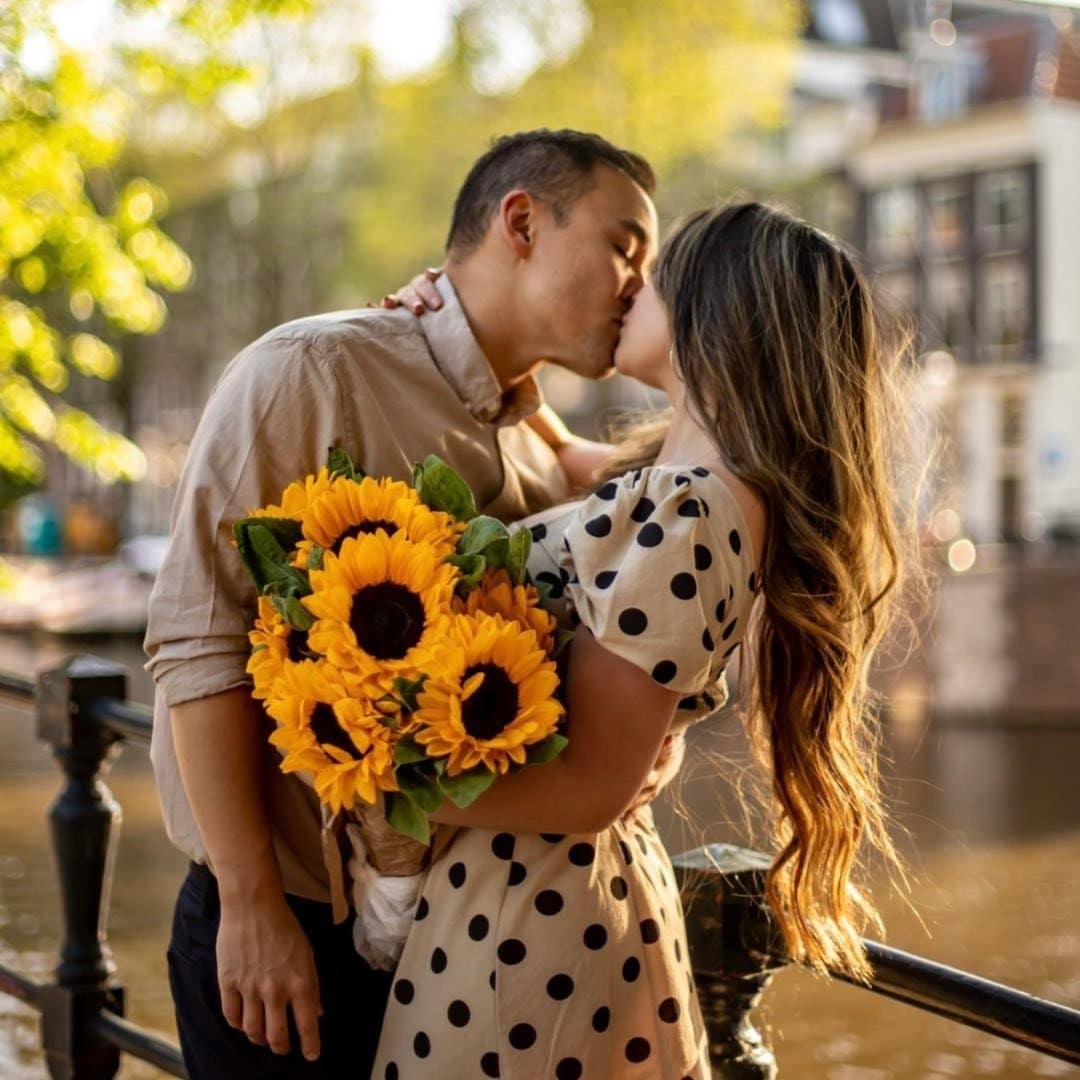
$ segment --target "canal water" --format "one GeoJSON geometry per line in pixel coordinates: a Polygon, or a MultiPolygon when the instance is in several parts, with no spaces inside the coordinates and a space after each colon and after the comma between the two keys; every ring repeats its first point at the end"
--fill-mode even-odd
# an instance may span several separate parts
{"type": "MultiPolygon", "coordinates": [[[[896,827],[913,875],[915,912],[882,882],[877,896],[886,918],[889,943],[1074,1007],[1080,1006],[1080,806],[1075,769],[1080,756],[1080,727],[1047,719],[1020,724],[979,714],[949,722],[932,720],[923,709],[898,709],[886,732],[887,770],[896,827]]],[[[1021,1078],[1078,1075],[1063,1063],[857,989],[792,970],[777,974],[757,1013],[757,1023],[776,1052],[781,1076],[828,1080],[948,1080],[955,1077],[1021,1078]]],[[[129,1017],[175,1038],[164,958],[171,908],[185,865],[163,836],[147,754],[132,747],[116,759],[107,782],[124,810],[109,918],[109,939],[127,991],[129,1017]]],[[[55,961],[58,938],[55,874],[47,841],[45,810],[58,789],[58,771],[34,737],[27,708],[0,702],[0,960],[43,978],[55,961]]],[[[754,773],[736,717],[721,713],[694,730],[678,792],[666,795],[657,808],[657,820],[672,853],[709,842],[764,843],[755,814],[744,814],[737,790],[751,786],[754,773]]],[[[36,1017],[17,1002],[0,995],[0,1079],[39,1080],[46,1075],[38,1053],[36,1017]]],[[[0,638],[0,668],[30,672],[70,653],[70,642],[0,638]]],[[[135,641],[80,642],[79,648],[125,662],[132,672],[131,697],[149,702],[150,688],[135,641]]],[[[128,1080],[161,1076],[149,1066],[127,1060],[120,1075],[128,1080]]]]}

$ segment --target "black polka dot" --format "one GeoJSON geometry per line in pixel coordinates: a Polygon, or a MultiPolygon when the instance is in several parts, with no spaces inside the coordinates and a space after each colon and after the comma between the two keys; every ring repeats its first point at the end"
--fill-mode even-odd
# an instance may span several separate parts
{"type": "Polygon", "coordinates": [[[606,501],[610,501],[616,497],[618,489],[617,484],[613,481],[609,481],[599,488],[596,493],[598,497],[606,501]]]}
{"type": "Polygon", "coordinates": [[[529,528],[529,530],[533,541],[539,541],[545,538],[547,534],[547,526],[541,522],[529,528]]]}
{"type": "Polygon", "coordinates": [[[650,548],[658,546],[664,540],[664,534],[663,530],[659,524],[655,522],[650,522],[642,527],[639,531],[636,538],[639,545],[643,547],[650,548]]]}
{"type": "Polygon", "coordinates": [[[572,1057],[567,1057],[560,1060],[556,1067],[555,1076],[556,1080],[580,1080],[583,1074],[583,1066],[579,1059],[572,1057]]]}
{"type": "Polygon", "coordinates": [[[552,599],[556,600],[562,598],[564,594],[564,582],[560,575],[547,571],[543,571],[534,575],[537,582],[548,586],[548,596],[552,599]]]}
{"type": "Polygon", "coordinates": [[[666,660],[662,660],[655,665],[651,673],[653,679],[662,684],[667,684],[674,678],[677,673],[677,666],[674,661],[666,660]]]}
{"type": "Polygon", "coordinates": [[[512,887],[520,884],[525,880],[527,871],[525,865],[514,860],[511,864],[508,876],[508,886],[512,887]]]}
{"type": "Polygon", "coordinates": [[[565,834],[551,833],[543,833],[539,834],[547,843],[558,843],[565,839],[565,834]]]}
{"type": "Polygon", "coordinates": [[[644,632],[648,624],[648,620],[645,612],[638,608],[631,607],[623,610],[619,615],[618,624],[621,631],[627,635],[636,636],[644,632]]]}
{"type": "Polygon", "coordinates": [[[592,950],[597,950],[603,947],[607,941],[607,932],[603,925],[595,923],[589,926],[585,931],[583,937],[583,942],[588,949],[592,950]]]}
{"type": "Polygon", "coordinates": [[[606,514],[601,514],[586,523],[585,529],[588,534],[596,538],[602,538],[606,536],[611,532],[612,526],[612,522],[610,516],[606,514]]]}
{"type": "Polygon", "coordinates": [[[487,936],[489,929],[489,920],[482,914],[473,917],[470,921],[468,927],[468,935],[474,941],[481,941],[487,936]]]}
{"type": "Polygon", "coordinates": [[[432,953],[430,961],[430,966],[433,973],[438,974],[444,971],[447,966],[447,958],[446,954],[442,948],[436,947],[432,953]]]}
{"type": "Polygon", "coordinates": [[[715,643],[707,626],[703,631],[702,638],[702,646],[706,651],[711,652],[715,650],[715,643]]]}
{"type": "Polygon", "coordinates": [[[634,861],[632,851],[626,842],[620,839],[618,842],[623,859],[627,866],[631,865],[634,861]]]}
{"type": "Polygon", "coordinates": [[[448,1019],[453,1026],[462,1028],[468,1025],[471,1017],[471,1013],[467,1004],[463,1001],[459,999],[451,1002],[447,1012],[448,1019]]]}
{"type": "Polygon", "coordinates": [[[723,654],[724,659],[728,658],[739,646],[740,643],[736,642],[736,643],[730,646],[723,654]]]}
{"type": "Polygon", "coordinates": [[[674,942],[674,950],[677,961],[681,962],[682,957],[681,955],[682,951],[680,942],[677,937],[674,942]]]}
{"type": "Polygon", "coordinates": [[[496,972],[492,970],[489,975],[489,982],[490,988],[494,991],[496,987],[496,972]]]}
{"type": "Polygon", "coordinates": [[[498,957],[501,962],[508,965],[516,965],[524,960],[527,952],[525,945],[520,939],[510,938],[500,943],[497,950],[498,957]]]}
{"type": "Polygon", "coordinates": [[[682,474],[678,474],[675,479],[676,486],[691,484],[691,480],[689,476],[682,474]]]}
{"type": "Polygon", "coordinates": [[[651,1046],[647,1039],[640,1037],[634,1037],[626,1043],[625,1053],[627,1060],[633,1063],[639,1063],[647,1060],[651,1053],[651,1046]]]}
{"type": "Polygon", "coordinates": [[[646,497],[641,497],[630,515],[631,519],[637,523],[645,523],[656,509],[655,503],[650,499],[646,497]]]}
{"type": "Polygon", "coordinates": [[[694,555],[695,569],[699,571],[706,571],[711,567],[713,559],[710,549],[704,545],[700,544],[695,544],[694,549],[694,555]]]}
{"type": "Polygon", "coordinates": [[[398,979],[394,986],[394,995],[397,1001],[404,1005],[408,1005],[413,1001],[415,994],[415,989],[413,984],[409,979],[398,979]]]}
{"type": "Polygon", "coordinates": [[[500,1078],[499,1059],[498,1054],[494,1052],[487,1052],[482,1056],[480,1064],[485,1077],[492,1078],[500,1078]]]}
{"type": "Polygon", "coordinates": [[[737,530],[733,529],[729,534],[729,543],[734,553],[737,555],[741,552],[741,547],[742,545],[741,538],[737,530]]]}
{"type": "Polygon", "coordinates": [[[573,865],[582,867],[591,865],[595,859],[596,852],[593,844],[585,842],[580,842],[575,844],[570,848],[568,856],[570,861],[573,865]]]}
{"type": "Polygon", "coordinates": [[[727,601],[721,598],[716,607],[716,616],[717,622],[723,624],[724,620],[725,620],[727,601]]]}
{"type": "Polygon", "coordinates": [[[676,1023],[680,1017],[681,1011],[678,1001],[675,998],[669,997],[660,1003],[658,1010],[658,1014],[661,1020],[666,1023],[676,1023]]]}
{"type": "Polygon", "coordinates": [[[701,498],[700,502],[701,508],[706,518],[710,516],[710,508],[708,502],[701,498]]]}
{"type": "Polygon", "coordinates": [[[448,874],[449,881],[454,888],[459,888],[465,883],[466,877],[466,868],[464,863],[459,861],[454,863],[450,868],[448,874]]]}
{"type": "Polygon", "coordinates": [[[624,980],[629,983],[636,981],[640,974],[641,968],[640,961],[635,957],[630,957],[624,963],[622,969],[622,976],[624,980]]]}
{"type": "Polygon", "coordinates": [[[510,1044],[514,1049],[521,1050],[528,1050],[535,1042],[537,1037],[535,1028],[531,1025],[527,1023],[518,1023],[512,1027],[509,1033],[509,1040],[510,1044]]]}
{"type": "Polygon", "coordinates": [[[491,849],[493,854],[498,858],[502,860],[509,860],[513,857],[515,845],[515,838],[513,834],[507,833],[499,833],[491,840],[491,849]]]}
{"type": "Polygon", "coordinates": [[[730,623],[725,627],[721,635],[723,640],[728,640],[734,631],[737,621],[737,617],[732,619],[730,623]]]}
{"type": "Polygon", "coordinates": [[[748,588],[751,593],[757,592],[757,581],[756,574],[752,572],[749,577],[748,582],[748,588]]]}
{"type": "Polygon", "coordinates": [[[413,1043],[413,1048],[416,1056],[422,1059],[428,1057],[431,1051],[431,1045],[430,1040],[425,1032],[421,1031],[416,1034],[413,1043]]]}
{"type": "Polygon", "coordinates": [[[694,475],[703,478],[707,478],[710,474],[708,469],[698,465],[691,470],[694,475]]]}
{"type": "Polygon", "coordinates": [[[549,979],[547,986],[547,993],[554,1000],[563,1001],[572,995],[574,988],[574,983],[572,978],[566,974],[558,974],[549,979]]]}
{"type": "Polygon", "coordinates": [[[611,892],[615,899],[620,900],[624,900],[628,894],[628,886],[626,881],[623,877],[616,875],[611,879],[610,886],[611,892]]]}
{"type": "Polygon", "coordinates": [[[696,595],[697,589],[697,585],[696,580],[692,574],[687,572],[680,572],[671,579],[670,586],[671,591],[676,598],[684,600],[692,599],[696,595]]]}
{"type": "Polygon", "coordinates": [[[696,696],[692,696],[681,699],[678,704],[677,709],[685,711],[695,711],[698,707],[698,699],[696,696]]]}
{"type": "Polygon", "coordinates": [[[729,603],[733,599],[735,594],[734,585],[729,583],[729,588],[728,597],[729,603]]]}
{"type": "Polygon", "coordinates": [[[638,846],[643,856],[648,856],[648,848],[645,839],[641,833],[637,833],[635,837],[638,846]]]}
{"type": "Polygon", "coordinates": [[[554,916],[562,910],[564,902],[560,893],[556,890],[548,889],[540,892],[536,897],[534,902],[537,911],[541,914],[547,916],[554,916]]]}
{"type": "Polygon", "coordinates": [[[384,1075],[384,1080],[399,1080],[399,1072],[397,1064],[392,1061],[385,1066],[384,1075]]]}
{"type": "Polygon", "coordinates": [[[679,506],[677,512],[679,516],[689,518],[697,518],[701,516],[701,510],[700,505],[697,499],[690,498],[682,502],[679,506]]]}
{"type": "Polygon", "coordinates": [[[603,571],[598,573],[594,581],[595,586],[599,589],[607,589],[614,581],[617,575],[617,571],[603,571]]]}
{"type": "Polygon", "coordinates": [[[654,944],[659,940],[660,934],[659,926],[655,920],[651,918],[647,918],[640,923],[640,930],[643,942],[646,944],[654,944]]]}
{"type": "Polygon", "coordinates": [[[592,1019],[592,1026],[594,1030],[599,1033],[606,1031],[610,1023],[610,1010],[606,1005],[597,1009],[594,1013],[592,1019]]]}

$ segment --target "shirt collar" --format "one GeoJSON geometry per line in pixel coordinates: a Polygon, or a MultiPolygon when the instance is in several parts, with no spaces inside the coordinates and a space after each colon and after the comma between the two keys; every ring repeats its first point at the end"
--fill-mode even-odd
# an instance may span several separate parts
{"type": "Polygon", "coordinates": [[[419,318],[419,325],[425,336],[437,366],[450,386],[478,420],[497,426],[514,424],[536,411],[542,403],[542,396],[536,379],[529,374],[505,392],[472,332],[457,294],[445,272],[434,282],[444,302],[438,311],[428,311],[419,318]]]}

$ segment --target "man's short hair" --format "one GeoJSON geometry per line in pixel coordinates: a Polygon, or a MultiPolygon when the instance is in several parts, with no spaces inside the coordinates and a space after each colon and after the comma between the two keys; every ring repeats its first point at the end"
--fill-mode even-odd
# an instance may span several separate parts
{"type": "Polygon", "coordinates": [[[557,223],[563,224],[576,201],[595,185],[594,169],[599,165],[607,165],[624,174],[652,196],[655,189],[655,175],[647,161],[633,152],[618,148],[598,135],[566,129],[560,130],[540,129],[497,138],[472,167],[457,196],[446,246],[452,257],[464,257],[479,246],[503,197],[512,190],[521,189],[550,206],[557,223]]]}

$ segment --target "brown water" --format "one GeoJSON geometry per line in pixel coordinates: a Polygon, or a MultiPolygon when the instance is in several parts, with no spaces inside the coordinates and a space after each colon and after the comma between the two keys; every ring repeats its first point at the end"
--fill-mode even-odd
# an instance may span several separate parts
{"type": "MultiPolygon", "coordinates": [[[[897,897],[881,896],[892,944],[1075,1007],[1080,1007],[1080,819],[1074,764],[1080,753],[1080,727],[936,727],[918,713],[890,732],[891,773],[897,822],[910,832],[904,847],[917,876],[916,901],[925,928],[897,897]]],[[[831,1080],[947,1080],[954,1077],[1020,1078],[1077,1075],[1065,1064],[851,987],[792,971],[778,973],[758,1013],[758,1022],[776,1051],[782,1076],[831,1080]]],[[[164,839],[146,753],[130,748],[116,761],[108,782],[123,811],[108,936],[127,991],[130,1017],[174,1037],[164,958],[172,905],[185,863],[164,839]]],[[[59,787],[59,774],[34,735],[27,710],[0,703],[0,959],[44,978],[55,960],[58,934],[55,877],[47,841],[45,810],[59,787]]],[[[742,734],[732,718],[720,716],[698,727],[683,771],[682,799],[695,824],[686,824],[669,796],[658,806],[657,821],[672,852],[706,841],[746,842],[747,832],[733,788],[747,770],[742,734]]],[[[36,1019],[30,1011],[0,994],[0,1079],[37,1080],[45,1076],[37,1049],[36,1019]]],[[[57,642],[0,640],[0,668],[31,671],[65,652],[57,642]]],[[[135,642],[94,642],[86,650],[125,661],[134,672],[131,696],[148,701],[149,688],[135,642]]],[[[128,1061],[119,1075],[130,1080],[162,1075],[145,1065],[128,1061]]]]}

